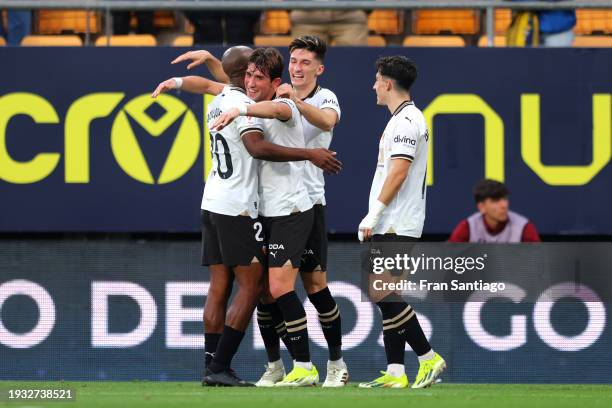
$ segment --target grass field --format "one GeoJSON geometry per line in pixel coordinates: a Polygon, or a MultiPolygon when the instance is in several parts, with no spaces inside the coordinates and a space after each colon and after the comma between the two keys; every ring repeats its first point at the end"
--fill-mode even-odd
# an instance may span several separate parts
{"type": "Polygon", "coordinates": [[[554,385],[440,384],[426,390],[392,389],[362,390],[352,384],[342,389],[305,388],[293,389],[225,388],[200,387],[199,383],[191,382],[11,382],[0,382],[0,388],[5,395],[8,388],[72,388],[76,390],[76,402],[43,402],[36,400],[17,402],[0,402],[0,406],[15,407],[89,407],[147,407],[184,408],[197,406],[206,407],[223,407],[268,408],[281,405],[288,408],[319,408],[323,407],[356,408],[416,407],[420,408],[437,407],[501,408],[506,407],[545,407],[558,408],[562,407],[583,408],[612,407],[612,385],[554,385]]]}

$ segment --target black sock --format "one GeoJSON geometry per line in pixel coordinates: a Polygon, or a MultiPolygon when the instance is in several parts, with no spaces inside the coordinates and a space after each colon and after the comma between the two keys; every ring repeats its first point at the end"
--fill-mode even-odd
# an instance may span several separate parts
{"type": "Polygon", "coordinates": [[[381,311],[383,322],[383,340],[388,364],[404,364],[405,350],[405,339],[402,333],[400,333],[401,328],[395,326],[396,317],[402,318],[402,312],[409,306],[399,298],[389,296],[377,303],[381,311]]]}
{"type": "Polygon", "coordinates": [[[257,306],[257,319],[259,328],[265,347],[269,362],[273,362],[280,359],[280,348],[279,337],[274,326],[271,310],[272,306],[271,304],[264,304],[260,302],[257,306]]]}
{"type": "Polygon", "coordinates": [[[313,294],[307,296],[317,311],[323,333],[328,345],[329,353],[329,360],[334,361],[339,360],[342,356],[341,346],[342,342],[341,316],[337,304],[332,296],[328,286],[313,294]]]}
{"type": "Polygon", "coordinates": [[[416,354],[417,356],[421,356],[429,352],[432,348],[425,335],[421,327],[416,314],[414,314],[408,321],[406,324],[406,340],[416,354]]]}
{"type": "Polygon", "coordinates": [[[283,314],[287,329],[289,339],[290,339],[295,360],[299,362],[310,362],[310,356],[306,314],[302,304],[295,291],[292,291],[281,296],[277,299],[278,305],[283,314]]]}
{"type": "Polygon", "coordinates": [[[413,309],[396,294],[391,294],[376,304],[380,307],[383,317],[383,331],[393,331],[400,335],[411,347],[418,357],[430,351],[431,347],[424,334],[413,309]]]}
{"type": "Polygon", "coordinates": [[[221,334],[219,333],[205,333],[205,370],[209,366],[215,354],[221,334]]]}
{"type": "Polygon", "coordinates": [[[232,327],[226,325],[220,338],[217,350],[213,359],[208,368],[214,373],[217,373],[229,369],[233,357],[236,353],[245,333],[232,328],[232,327]]]}
{"type": "Polygon", "coordinates": [[[295,359],[294,354],[292,349],[292,345],[287,333],[286,326],[283,315],[279,307],[277,302],[270,304],[269,306],[273,324],[278,337],[282,340],[287,349],[290,354],[292,359],[295,359]]]}

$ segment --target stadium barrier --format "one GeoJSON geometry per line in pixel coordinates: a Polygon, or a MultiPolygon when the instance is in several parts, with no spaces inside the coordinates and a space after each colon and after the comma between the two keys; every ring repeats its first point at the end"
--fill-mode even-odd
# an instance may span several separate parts
{"type": "MultiPolygon", "coordinates": [[[[612,217],[608,217],[612,178],[609,163],[612,155],[611,118],[612,78],[609,74],[612,49],[400,49],[336,48],[330,51],[320,84],[336,92],[343,112],[331,145],[345,165],[340,175],[327,178],[328,225],[331,232],[353,233],[366,211],[370,184],[376,162],[379,139],[390,113],[374,102],[374,61],[381,55],[403,54],[415,60],[420,72],[413,89],[414,101],[424,112],[431,128],[426,233],[448,233],[460,219],[475,211],[470,191],[475,181],[484,177],[505,181],[511,190],[512,208],[529,217],[543,234],[612,234],[612,217]]],[[[139,49],[108,49],[4,48],[0,50],[0,73],[4,80],[0,84],[0,232],[82,231],[87,232],[197,232],[199,228],[199,207],[206,171],[210,168],[209,137],[204,121],[205,97],[174,92],[153,100],[149,95],[160,81],[189,73],[183,67],[168,63],[184,50],[173,48],[139,49]]],[[[219,57],[222,48],[210,49],[219,57]]]]}
{"type": "MultiPolygon", "coordinates": [[[[203,355],[202,310],[209,283],[208,270],[199,266],[200,244],[195,241],[88,241],[10,240],[0,246],[0,380],[199,380],[203,355]]],[[[612,244],[601,244],[541,244],[505,249],[520,252],[528,265],[534,259],[557,266],[537,270],[521,267],[503,275],[510,283],[520,275],[522,282],[535,282],[544,290],[529,296],[529,285],[506,285],[508,290],[462,300],[438,301],[432,291],[415,294],[410,300],[432,345],[448,361],[449,367],[443,378],[449,382],[516,383],[611,383],[612,369],[606,356],[612,351],[612,334],[610,330],[610,279],[596,286],[592,274],[606,279],[612,244]],[[555,281],[555,276],[573,283],[562,291],[555,281]]],[[[352,381],[370,379],[386,366],[382,344],[380,314],[376,306],[362,299],[360,287],[360,245],[355,243],[331,243],[329,257],[330,288],[338,300],[342,315],[344,357],[348,364],[352,381]]],[[[266,357],[256,324],[251,323],[233,366],[241,376],[252,380],[260,376],[266,357]]],[[[324,370],[327,352],[314,307],[306,299],[313,362],[324,370]]],[[[418,364],[410,349],[406,352],[408,375],[414,378],[418,364]]],[[[489,253],[487,263],[498,259],[503,249],[489,253]]],[[[284,351],[285,364],[289,365],[288,356],[284,351]]],[[[300,287],[300,298],[306,298],[300,287]]]]}

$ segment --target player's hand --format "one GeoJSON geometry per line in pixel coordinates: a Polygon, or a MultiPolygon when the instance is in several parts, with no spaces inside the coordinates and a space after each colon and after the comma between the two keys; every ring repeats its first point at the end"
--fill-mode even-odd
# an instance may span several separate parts
{"type": "Polygon", "coordinates": [[[228,125],[235,119],[239,116],[239,112],[238,108],[233,108],[222,114],[212,123],[211,128],[212,129],[219,131],[228,125]]]}
{"type": "Polygon", "coordinates": [[[323,148],[315,148],[313,149],[309,149],[309,161],[326,172],[332,174],[338,174],[342,167],[342,163],[335,158],[336,152],[323,148]]]}
{"type": "Polygon", "coordinates": [[[359,241],[363,242],[370,240],[372,234],[372,230],[379,220],[372,219],[374,218],[369,212],[364,218],[359,225],[358,234],[359,241]]]}
{"type": "Polygon", "coordinates": [[[387,205],[378,200],[376,200],[371,206],[370,210],[360,223],[358,229],[358,237],[361,242],[370,240],[372,236],[372,231],[379,221],[386,206],[387,205]]]}
{"type": "Polygon", "coordinates": [[[177,89],[177,85],[176,81],[172,78],[165,81],[161,82],[153,92],[151,95],[152,98],[155,98],[161,93],[167,92],[174,89],[177,89]]]}
{"type": "Polygon", "coordinates": [[[276,91],[276,96],[279,97],[288,98],[293,100],[295,97],[295,91],[291,85],[286,83],[284,83],[279,86],[276,91]]]}
{"type": "Polygon", "coordinates": [[[205,63],[208,59],[212,57],[211,53],[205,50],[198,50],[196,51],[190,51],[183,54],[174,59],[170,64],[176,64],[185,61],[192,61],[187,66],[188,70],[205,63]]]}

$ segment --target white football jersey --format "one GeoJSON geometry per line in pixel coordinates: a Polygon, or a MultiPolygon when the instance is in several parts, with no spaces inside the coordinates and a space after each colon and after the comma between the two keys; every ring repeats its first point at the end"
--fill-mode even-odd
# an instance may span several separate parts
{"type": "MultiPolygon", "coordinates": [[[[267,217],[285,216],[298,211],[307,211],[313,206],[303,181],[305,161],[283,162],[260,161],[259,172],[259,182],[260,214],[267,217]]],[[[301,148],[305,147],[304,137],[301,116],[294,102],[289,99],[280,98],[273,100],[278,103],[285,103],[292,109],[292,118],[286,121],[275,119],[259,119],[253,118],[253,122],[262,127],[265,140],[275,144],[288,147],[301,148]]]]}
{"type": "MultiPolygon", "coordinates": [[[[321,204],[325,205],[325,192],[324,188],[325,184],[323,170],[319,168],[310,162],[305,163],[304,181],[313,204],[321,204]]],[[[319,109],[333,109],[337,113],[339,121],[341,114],[340,107],[336,95],[328,89],[318,86],[303,101],[319,109]]],[[[333,134],[333,129],[329,131],[323,131],[312,124],[302,117],[302,121],[305,141],[307,148],[329,148],[333,134]]]]}
{"type": "Polygon", "coordinates": [[[214,98],[207,108],[207,125],[210,132],[211,148],[213,164],[205,185],[201,208],[215,213],[233,216],[246,214],[255,219],[258,215],[258,161],[251,156],[242,142],[242,134],[252,130],[264,131],[262,126],[251,118],[240,116],[220,131],[210,129],[211,125],[219,115],[234,107],[244,104],[253,103],[239,87],[226,86],[221,93],[214,98]]]}
{"type": "Polygon", "coordinates": [[[379,196],[393,160],[407,160],[411,162],[407,177],[396,195],[384,211],[379,222],[373,230],[373,234],[394,233],[398,235],[420,238],[425,218],[426,190],[426,179],[428,152],[428,142],[429,136],[425,119],[421,111],[415,107],[414,102],[405,101],[396,109],[388,123],[380,140],[377,167],[372,183],[369,200],[370,209],[379,196]]]}

